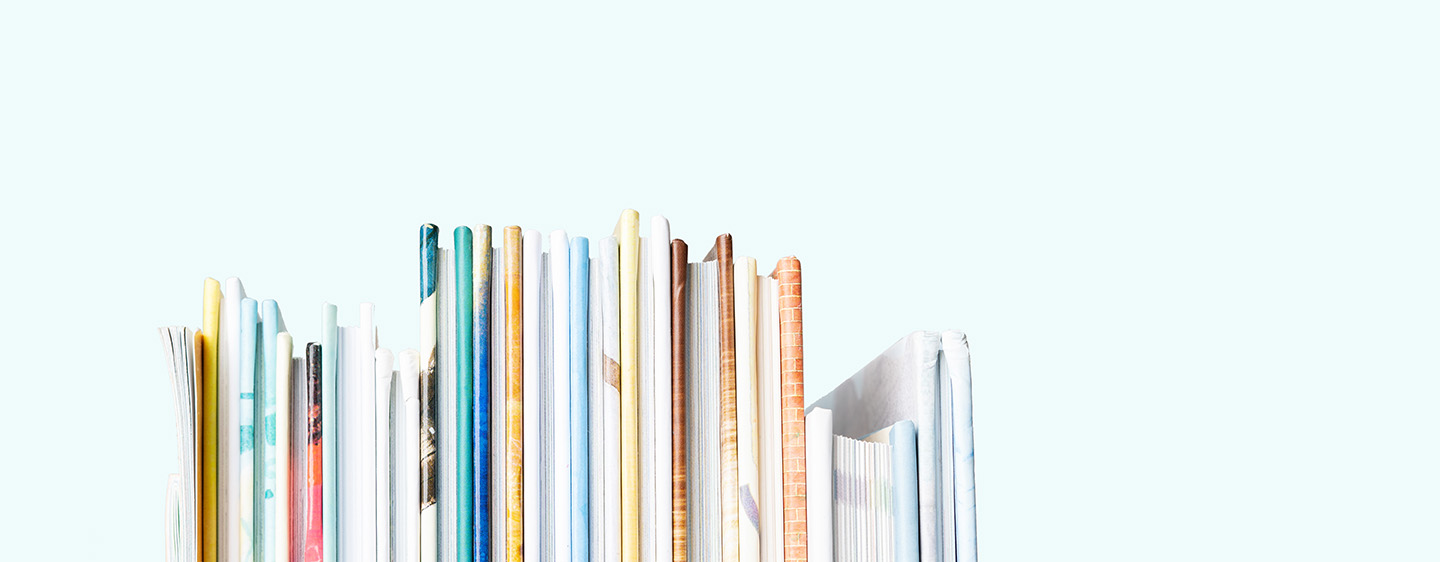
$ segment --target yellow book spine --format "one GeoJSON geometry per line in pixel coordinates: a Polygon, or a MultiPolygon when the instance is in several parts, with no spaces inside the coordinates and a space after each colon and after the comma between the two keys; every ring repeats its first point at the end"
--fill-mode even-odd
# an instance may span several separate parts
{"type": "Polygon", "coordinates": [[[639,467],[639,390],[638,386],[639,348],[639,309],[638,304],[639,262],[638,212],[628,209],[622,212],[615,232],[619,247],[621,360],[620,395],[621,493],[621,517],[620,526],[622,562],[638,562],[640,558],[639,467]]]}
{"type": "Polygon", "coordinates": [[[220,283],[212,278],[207,278],[204,283],[202,325],[201,336],[203,343],[202,359],[201,412],[201,436],[200,473],[201,484],[199,528],[199,542],[202,562],[217,562],[218,555],[217,476],[219,471],[217,455],[218,451],[218,357],[221,293],[220,283]]]}
{"type": "Polygon", "coordinates": [[[505,357],[506,397],[506,450],[507,460],[505,477],[508,487],[506,498],[506,547],[507,561],[518,562],[524,560],[524,491],[523,470],[524,408],[523,335],[522,232],[519,226],[508,226],[504,233],[505,313],[506,353],[505,357]]]}

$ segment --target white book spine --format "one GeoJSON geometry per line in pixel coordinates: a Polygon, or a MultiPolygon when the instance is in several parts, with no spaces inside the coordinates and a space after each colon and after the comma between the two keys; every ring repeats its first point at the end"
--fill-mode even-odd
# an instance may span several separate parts
{"type": "Polygon", "coordinates": [[[404,511],[403,525],[399,534],[404,539],[396,562],[415,562],[421,559],[420,529],[421,525],[420,516],[420,438],[419,372],[420,352],[408,348],[402,355],[399,372],[400,376],[400,391],[403,396],[403,460],[400,472],[403,476],[400,488],[403,499],[398,502],[397,508],[404,511]]]}
{"type": "Polygon", "coordinates": [[[972,384],[969,346],[965,334],[957,331],[942,332],[941,340],[943,359],[942,363],[943,375],[947,375],[951,388],[953,435],[953,456],[955,460],[956,533],[957,557],[960,562],[974,562],[978,559],[977,540],[974,458],[972,384]]]}
{"type": "MultiPolygon", "coordinates": [[[[780,363],[778,289],[778,279],[763,274],[756,279],[759,295],[757,338],[759,342],[757,351],[758,389],[759,456],[761,543],[761,562],[781,562],[783,558],[783,477],[780,419],[780,363]]],[[[811,493],[807,487],[807,497],[811,493]]]]}
{"type": "Polygon", "coordinates": [[[241,515],[239,439],[240,353],[240,304],[245,296],[243,285],[237,277],[227,278],[222,298],[220,360],[217,367],[221,392],[217,399],[218,438],[220,445],[217,449],[217,462],[220,473],[217,479],[217,499],[219,554],[223,562],[239,561],[242,539],[240,524],[241,515]]]}
{"type": "Polygon", "coordinates": [[[503,247],[497,247],[492,250],[491,271],[490,344],[491,376],[489,381],[491,401],[490,410],[491,476],[490,561],[506,560],[507,488],[507,478],[506,369],[506,310],[504,260],[503,247]]]}
{"type": "Polygon", "coordinates": [[[274,553],[281,557],[274,560],[288,560],[291,550],[290,512],[291,502],[290,472],[291,462],[291,393],[293,358],[293,338],[288,332],[280,332],[276,337],[275,362],[276,370],[273,385],[275,392],[275,453],[274,464],[276,472],[274,495],[274,508],[271,531],[267,535],[274,540],[274,553]]]}
{"type": "Polygon", "coordinates": [[[835,508],[834,499],[834,450],[835,438],[832,432],[831,412],[824,408],[815,408],[805,416],[805,508],[806,554],[811,562],[835,562],[834,521],[835,508]]]}
{"type": "Polygon", "coordinates": [[[550,243],[550,270],[549,278],[551,290],[550,336],[551,371],[551,424],[554,434],[554,440],[546,446],[546,452],[554,456],[550,466],[555,472],[550,480],[553,487],[553,502],[548,508],[553,512],[551,538],[551,560],[568,562],[571,558],[570,553],[571,533],[570,529],[572,504],[570,480],[571,467],[570,456],[570,353],[569,330],[570,307],[569,268],[569,238],[564,230],[551,232],[550,243]]]}
{"type": "Polygon", "coordinates": [[[437,391],[439,406],[437,463],[438,557],[439,562],[456,562],[457,488],[457,473],[454,459],[456,454],[456,346],[454,260],[454,249],[438,249],[436,294],[441,297],[439,308],[440,329],[437,340],[437,391]]]}
{"type": "Polygon", "coordinates": [[[639,499],[640,524],[639,529],[639,562],[654,562],[658,529],[655,524],[656,504],[655,489],[657,457],[654,418],[655,387],[653,347],[654,312],[653,307],[653,284],[651,278],[652,261],[648,251],[650,239],[642,236],[639,240],[639,247],[643,249],[637,256],[637,266],[639,278],[638,291],[638,306],[639,350],[638,379],[639,499]]]}
{"type": "Polygon", "coordinates": [[[646,546],[654,549],[653,561],[669,562],[673,559],[672,492],[673,485],[672,474],[671,403],[673,399],[671,389],[671,263],[669,222],[662,216],[652,217],[646,260],[649,264],[651,290],[653,322],[651,332],[653,342],[652,347],[653,397],[650,408],[652,413],[648,423],[653,427],[654,445],[653,513],[642,515],[655,530],[655,540],[646,546]]]}
{"type": "Polygon", "coordinates": [[[758,562],[760,554],[760,528],[758,498],[759,489],[757,395],[756,390],[756,335],[757,319],[755,306],[756,261],[749,257],[739,257],[734,260],[731,270],[734,287],[734,310],[737,405],[737,432],[740,512],[739,555],[740,562],[758,562]]]}
{"type": "Polygon", "coordinates": [[[375,441],[374,452],[376,545],[375,550],[378,557],[387,558],[391,556],[390,534],[391,510],[391,476],[390,467],[392,438],[390,408],[392,401],[391,393],[394,362],[394,355],[389,349],[379,349],[374,352],[375,360],[374,365],[375,441]]]}
{"type": "Polygon", "coordinates": [[[524,544],[523,553],[526,560],[540,560],[541,541],[540,462],[540,417],[541,395],[540,374],[541,364],[540,347],[541,239],[539,231],[527,230],[523,236],[523,265],[522,274],[523,328],[523,451],[522,455],[523,483],[524,544]]]}
{"type": "Polygon", "coordinates": [[[620,340],[619,327],[618,242],[612,237],[606,237],[601,242],[599,250],[603,322],[603,347],[602,383],[604,416],[602,445],[604,452],[604,485],[605,497],[600,518],[604,525],[603,555],[600,559],[605,562],[620,562],[620,404],[618,381],[620,340]]]}

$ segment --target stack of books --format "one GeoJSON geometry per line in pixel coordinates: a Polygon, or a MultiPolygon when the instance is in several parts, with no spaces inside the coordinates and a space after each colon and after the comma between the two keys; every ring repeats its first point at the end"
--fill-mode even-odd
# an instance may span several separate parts
{"type": "MultiPolygon", "coordinates": [[[[833,396],[805,413],[800,261],[788,256],[763,269],[755,258],[736,254],[730,234],[719,235],[702,255],[671,236],[667,219],[654,216],[643,235],[638,213],[626,210],[611,235],[597,240],[509,227],[457,227],[444,246],[437,226],[422,225],[419,240],[419,346],[401,351],[382,348],[372,303],[359,305],[358,326],[338,326],[338,307],[322,304],[320,333],[301,339],[288,331],[278,302],[249,297],[239,279],[205,281],[201,327],[162,327],[163,351],[174,383],[182,472],[170,478],[167,530],[169,559],[210,562],[333,561],[757,561],[909,559],[900,551],[925,553],[927,526],[941,514],[918,488],[937,478],[924,470],[937,420],[960,421],[959,408],[905,425],[895,420],[856,435],[857,427],[889,419],[833,396]],[[884,493],[846,495],[852,484],[884,493]]],[[[963,398],[967,438],[969,395],[967,354],[963,398]]],[[[959,387],[939,393],[961,403],[959,387]]]]}

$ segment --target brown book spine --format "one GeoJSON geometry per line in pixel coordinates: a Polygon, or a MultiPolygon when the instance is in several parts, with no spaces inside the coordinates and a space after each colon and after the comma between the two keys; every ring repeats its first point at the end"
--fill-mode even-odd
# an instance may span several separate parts
{"type": "Polygon", "coordinates": [[[686,562],[688,558],[687,464],[686,423],[686,312],[687,293],[688,248],[684,240],[674,239],[671,243],[671,327],[672,455],[672,561],[677,562],[686,562]]]}
{"type": "Polygon", "coordinates": [[[780,259],[774,274],[779,284],[779,298],[781,358],[781,413],[782,503],[784,543],[784,561],[791,562],[807,560],[806,495],[806,451],[802,322],[800,261],[793,256],[780,259]]]}
{"type": "Polygon", "coordinates": [[[721,562],[739,562],[739,483],[736,345],[734,302],[734,275],[732,237],[727,233],[717,237],[714,248],[707,259],[713,258],[718,265],[717,280],[719,319],[720,380],[720,402],[721,476],[720,480],[721,522],[721,562]]]}

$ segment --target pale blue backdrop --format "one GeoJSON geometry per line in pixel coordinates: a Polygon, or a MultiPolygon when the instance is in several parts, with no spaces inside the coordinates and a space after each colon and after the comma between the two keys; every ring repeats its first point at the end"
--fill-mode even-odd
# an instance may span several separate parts
{"type": "Polygon", "coordinates": [[[373,299],[383,346],[416,344],[416,225],[509,224],[602,237],[625,206],[665,215],[698,252],[719,232],[733,232],[737,250],[768,262],[792,252],[804,261],[808,393],[818,396],[911,329],[965,328],[973,347],[980,556],[986,560],[1434,560],[1440,557],[1439,268],[1440,131],[1439,15],[1431,1],[1030,2],[514,5],[509,7],[211,6],[194,3],[6,3],[0,10],[0,230],[4,245],[1,338],[11,366],[3,393],[5,494],[0,511],[7,560],[160,560],[165,475],[177,469],[172,400],[155,326],[200,323],[201,279],[241,274],[252,294],[278,299],[299,342],[315,339],[320,301],[340,303],[342,323],[355,323],[357,303],[373,299]]]}

